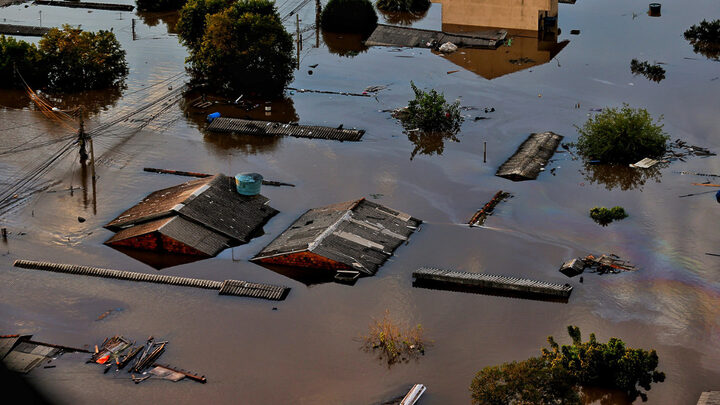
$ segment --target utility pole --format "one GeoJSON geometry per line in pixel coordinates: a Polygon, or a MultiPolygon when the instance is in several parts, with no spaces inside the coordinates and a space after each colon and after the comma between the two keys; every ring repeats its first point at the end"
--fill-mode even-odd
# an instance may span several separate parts
{"type": "Polygon", "coordinates": [[[132,24],[132,40],[134,41],[136,40],[136,36],[135,29],[136,21],[133,17],[132,21],[131,26],[132,24]]]}
{"type": "Polygon", "coordinates": [[[319,39],[320,23],[321,9],[321,5],[320,0],[316,0],[316,20],[315,24],[316,38],[316,42],[315,47],[319,49],[319,39]]]}
{"type": "Polygon", "coordinates": [[[83,165],[88,158],[88,154],[86,148],[86,144],[87,136],[84,130],[84,122],[83,111],[81,107],[79,110],[79,122],[78,141],[80,148],[80,161],[83,165]]]}
{"type": "Polygon", "coordinates": [[[300,68],[300,46],[301,48],[300,32],[299,21],[300,23],[299,14],[296,14],[296,30],[297,36],[296,40],[297,64],[297,70],[301,69],[300,68]]]}

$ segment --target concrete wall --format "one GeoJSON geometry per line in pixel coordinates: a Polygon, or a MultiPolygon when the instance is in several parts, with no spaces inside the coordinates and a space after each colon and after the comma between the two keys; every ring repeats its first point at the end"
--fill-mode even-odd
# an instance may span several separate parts
{"type": "Polygon", "coordinates": [[[482,27],[528,30],[538,31],[539,12],[547,12],[547,16],[557,16],[558,10],[558,0],[431,0],[442,5],[442,24],[468,25],[482,27]]]}

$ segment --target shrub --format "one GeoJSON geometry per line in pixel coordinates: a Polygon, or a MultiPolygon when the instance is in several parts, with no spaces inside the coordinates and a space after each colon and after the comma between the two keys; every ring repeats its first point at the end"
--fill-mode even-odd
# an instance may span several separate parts
{"type": "Polygon", "coordinates": [[[609,209],[605,207],[598,207],[596,206],[590,210],[590,217],[596,222],[601,225],[605,226],[615,220],[621,220],[628,217],[627,213],[625,211],[623,207],[617,206],[609,209]]]}
{"type": "Polygon", "coordinates": [[[356,33],[365,35],[369,35],[376,27],[378,18],[374,8],[369,0],[330,0],[323,10],[321,16],[321,25],[322,29],[330,32],[347,33],[356,33]]]}
{"type": "Polygon", "coordinates": [[[365,342],[364,349],[378,352],[380,359],[386,362],[389,366],[402,361],[409,361],[410,358],[417,357],[424,354],[425,349],[429,344],[423,337],[423,330],[421,324],[414,327],[404,327],[400,325],[395,321],[391,319],[387,310],[381,320],[374,320],[370,327],[369,334],[364,338],[365,342]]]}
{"type": "Polygon", "coordinates": [[[191,49],[191,72],[195,81],[207,84],[213,89],[225,94],[253,94],[264,97],[278,97],[293,77],[294,61],[292,55],[293,46],[291,37],[282,24],[273,3],[268,0],[240,0],[223,11],[207,16],[207,26],[197,49],[191,49]]]}
{"type": "Polygon", "coordinates": [[[169,11],[178,10],[183,7],[187,0],[136,0],[138,10],[143,11],[169,11]]]}
{"type": "Polygon", "coordinates": [[[711,59],[720,60],[720,20],[716,20],[709,22],[704,20],[698,25],[694,25],[689,29],[685,31],[684,35],[685,39],[689,41],[692,46],[695,53],[699,53],[711,59]]]}
{"type": "Polygon", "coordinates": [[[429,9],[430,5],[430,0],[377,0],[376,5],[379,10],[390,12],[423,12],[429,9]]]}
{"type": "Polygon", "coordinates": [[[640,74],[653,81],[658,82],[662,81],[665,77],[666,70],[658,64],[651,65],[646,61],[640,62],[636,59],[631,59],[631,72],[634,74],[640,74]]]}
{"type": "Polygon", "coordinates": [[[579,152],[587,158],[597,159],[605,163],[633,163],[645,157],[659,157],[666,152],[669,136],[662,130],[663,126],[660,122],[654,123],[649,113],[644,109],[632,109],[625,103],[621,109],[613,108],[607,108],[585,122],[582,128],[576,126],[580,135],[576,146],[579,152]]]}
{"type": "Polygon", "coordinates": [[[519,362],[505,363],[499,366],[487,367],[477,373],[472,382],[470,388],[473,403],[498,405],[517,404],[581,404],[577,391],[582,387],[593,387],[623,391],[631,402],[640,397],[643,401],[647,401],[647,393],[640,390],[649,391],[652,383],[664,382],[665,374],[656,370],[659,362],[656,350],[650,350],[627,348],[622,340],[613,337],[606,343],[599,343],[592,333],[588,342],[582,342],[579,328],[568,325],[568,332],[573,341],[572,345],[558,345],[552,336],[548,337],[549,349],[542,348],[542,355],[519,362]]]}
{"type": "Polygon", "coordinates": [[[418,89],[411,81],[411,87],[415,95],[415,99],[409,101],[408,107],[399,116],[403,126],[407,130],[412,130],[417,129],[421,131],[432,132],[457,133],[464,119],[460,112],[459,100],[450,105],[446,101],[443,94],[437,93],[434,89],[428,92],[418,89]]]}

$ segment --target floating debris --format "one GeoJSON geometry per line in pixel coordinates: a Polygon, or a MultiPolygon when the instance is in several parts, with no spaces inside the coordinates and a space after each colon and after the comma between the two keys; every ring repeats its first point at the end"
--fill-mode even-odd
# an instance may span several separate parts
{"type": "Polygon", "coordinates": [[[632,271],[637,270],[635,266],[624,260],[620,259],[620,257],[614,254],[604,254],[599,257],[588,255],[583,258],[578,257],[567,261],[562,264],[559,271],[569,277],[573,277],[584,272],[585,269],[590,269],[590,273],[607,274],[617,274],[623,271],[632,271]]]}
{"type": "Polygon", "coordinates": [[[479,226],[483,225],[488,216],[492,215],[493,212],[496,205],[505,200],[512,197],[510,193],[499,190],[494,196],[494,197],[479,210],[473,216],[468,223],[471,227],[475,226],[479,226]]]}
{"type": "Polygon", "coordinates": [[[703,157],[717,155],[706,148],[689,144],[687,142],[677,139],[668,145],[668,150],[663,158],[667,160],[674,160],[678,159],[684,162],[684,158],[690,156],[699,156],[703,157]]]}
{"type": "Polygon", "coordinates": [[[643,159],[633,164],[628,165],[633,168],[640,168],[645,169],[650,168],[661,162],[657,160],[649,158],[643,158],[643,159]]]}

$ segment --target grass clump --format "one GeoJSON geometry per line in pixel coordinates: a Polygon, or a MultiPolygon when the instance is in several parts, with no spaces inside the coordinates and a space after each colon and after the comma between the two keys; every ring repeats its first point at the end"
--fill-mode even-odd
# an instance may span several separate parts
{"type": "Polygon", "coordinates": [[[613,221],[621,220],[628,217],[628,215],[625,211],[623,207],[617,206],[609,209],[605,207],[601,207],[595,206],[590,211],[590,216],[594,221],[603,226],[606,226],[613,221]]]}
{"type": "Polygon", "coordinates": [[[401,362],[407,362],[412,358],[416,358],[424,354],[426,348],[430,343],[424,337],[424,331],[420,323],[414,327],[407,327],[400,324],[391,318],[387,310],[382,319],[373,321],[370,326],[369,334],[364,337],[365,342],[364,349],[378,353],[379,359],[387,363],[388,366],[401,362]]]}
{"type": "Polygon", "coordinates": [[[383,11],[390,12],[423,12],[429,9],[430,5],[430,0],[377,0],[376,5],[378,9],[383,11]]]}
{"type": "Polygon", "coordinates": [[[411,86],[415,95],[414,99],[409,101],[407,108],[403,110],[399,117],[403,126],[407,130],[418,130],[428,132],[457,133],[464,119],[461,115],[459,101],[450,104],[446,102],[444,95],[433,90],[426,92],[418,88],[411,81],[411,86]]]}
{"type": "Polygon", "coordinates": [[[361,34],[367,36],[376,28],[378,18],[372,3],[368,0],[330,0],[323,10],[321,16],[321,25],[322,29],[329,32],[361,34]]]}
{"type": "Polygon", "coordinates": [[[655,82],[659,82],[665,79],[665,69],[658,64],[650,64],[646,61],[641,62],[636,59],[631,59],[631,72],[636,75],[640,74],[644,76],[650,80],[655,82]]]}
{"type": "Polygon", "coordinates": [[[667,150],[669,137],[664,131],[659,118],[655,123],[647,110],[641,108],[637,109],[630,108],[626,103],[622,108],[606,108],[601,112],[587,120],[582,127],[576,127],[580,135],[576,146],[580,154],[587,158],[599,160],[604,163],[617,163],[624,164],[633,163],[645,157],[661,157],[667,150]]]}
{"type": "Polygon", "coordinates": [[[688,40],[693,47],[693,51],[714,60],[720,60],[720,19],[707,22],[709,21],[703,20],[700,24],[691,26],[684,34],[685,39],[688,40]]]}

